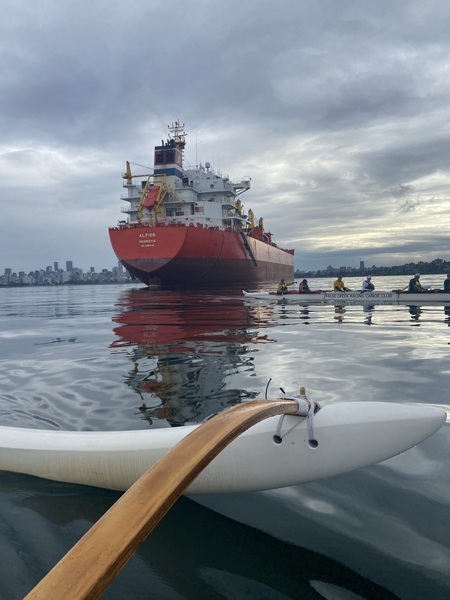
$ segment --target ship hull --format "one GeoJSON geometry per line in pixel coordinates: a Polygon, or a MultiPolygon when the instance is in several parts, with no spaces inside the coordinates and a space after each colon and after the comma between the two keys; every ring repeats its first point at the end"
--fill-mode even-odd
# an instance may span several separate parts
{"type": "Polygon", "coordinates": [[[111,244],[119,260],[132,275],[147,285],[154,283],[166,285],[213,284],[228,284],[253,283],[294,278],[294,259],[293,252],[281,249],[246,235],[226,230],[198,226],[170,225],[153,227],[142,225],[112,228],[109,231],[111,244]]]}

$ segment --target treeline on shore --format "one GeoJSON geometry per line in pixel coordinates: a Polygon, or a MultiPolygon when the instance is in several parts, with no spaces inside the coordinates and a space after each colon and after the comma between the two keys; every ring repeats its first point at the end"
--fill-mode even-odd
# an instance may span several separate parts
{"type": "Polygon", "coordinates": [[[300,277],[313,278],[336,277],[339,275],[346,276],[365,276],[369,274],[373,276],[395,276],[399,275],[412,276],[417,272],[422,275],[431,274],[441,274],[450,273],[450,261],[445,261],[439,258],[429,262],[407,263],[402,265],[390,266],[374,266],[361,268],[343,267],[335,268],[330,266],[322,270],[307,271],[299,270],[295,270],[295,278],[302,278],[300,277]]]}

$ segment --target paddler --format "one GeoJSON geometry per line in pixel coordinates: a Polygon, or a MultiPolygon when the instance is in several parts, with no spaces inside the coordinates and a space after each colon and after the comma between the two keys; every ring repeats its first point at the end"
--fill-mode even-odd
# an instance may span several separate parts
{"type": "Polygon", "coordinates": [[[311,293],[311,291],[308,284],[307,279],[303,279],[299,284],[299,293],[311,293]]]}
{"type": "Polygon", "coordinates": [[[335,292],[352,291],[348,288],[347,288],[342,280],[342,276],[340,274],[335,281],[333,285],[333,291],[335,292]]]}
{"type": "Polygon", "coordinates": [[[374,291],[375,290],[375,286],[374,285],[371,281],[371,276],[369,275],[367,275],[366,279],[363,281],[362,286],[362,292],[370,291],[374,291]]]}
{"type": "Polygon", "coordinates": [[[299,291],[298,289],[299,294],[305,293],[310,294],[315,294],[322,293],[322,290],[311,290],[308,283],[307,279],[303,279],[299,284],[299,291]]]}
{"type": "Polygon", "coordinates": [[[419,279],[420,279],[420,273],[416,273],[414,277],[410,280],[408,288],[408,292],[413,293],[422,292],[424,291],[419,279]]]}
{"type": "Polygon", "coordinates": [[[285,280],[283,279],[281,279],[279,285],[278,283],[277,294],[279,294],[280,295],[285,293],[288,292],[288,286],[293,285],[294,282],[285,282],[285,280]]]}
{"type": "Polygon", "coordinates": [[[444,290],[442,290],[446,293],[450,293],[450,273],[449,273],[444,281],[444,290]]]}

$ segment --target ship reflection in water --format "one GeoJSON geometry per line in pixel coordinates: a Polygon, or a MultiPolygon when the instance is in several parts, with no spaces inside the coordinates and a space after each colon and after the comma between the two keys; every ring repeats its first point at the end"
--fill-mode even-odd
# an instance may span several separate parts
{"type": "Polygon", "coordinates": [[[267,306],[247,306],[238,294],[216,303],[214,295],[203,292],[183,291],[152,291],[144,288],[128,290],[120,297],[119,310],[112,320],[119,325],[113,329],[117,338],[110,346],[117,351],[125,350],[128,354],[132,365],[124,380],[139,396],[138,416],[154,427],[177,426],[199,422],[218,412],[249,399],[255,398],[259,393],[239,386],[241,373],[255,372],[254,362],[247,345],[274,341],[259,332],[270,322],[272,309],[267,306]]]}

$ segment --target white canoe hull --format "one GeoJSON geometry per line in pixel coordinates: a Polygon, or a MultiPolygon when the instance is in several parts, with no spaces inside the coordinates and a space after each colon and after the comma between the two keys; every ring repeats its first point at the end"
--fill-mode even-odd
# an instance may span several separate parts
{"type": "MultiPolygon", "coordinates": [[[[186,495],[201,494],[256,491],[291,486],[339,474],[385,460],[412,447],[436,432],[446,420],[446,412],[438,408],[394,403],[373,402],[333,403],[321,408],[314,418],[314,436],[318,442],[317,448],[311,448],[308,442],[306,418],[285,415],[282,428],[283,443],[277,444],[274,439],[279,417],[270,418],[257,424],[237,438],[212,461],[187,490],[186,495]]],[[[199,425],[168,429],[102,432],[78,432],[0,427],[0,469],[37,476],[48,479],[116,490],[126,490],[174,445],[199,425]]]]}
{"type": "Polygon", "coordinates": [[[426,304],[448,304],[450,307],[450,294],[442,292],[430,292],[414,293],[390,291],[358,292],[324,292],[307,294],[295,292],[289,292],[282,294],[278,294],[270,292],[251,292],[243,291],[245,298],[267,300],[272,301],[301,302],[362,303],[375,304],[379,303],[390,304],[405,304],[409,305],[426,304]]]}

